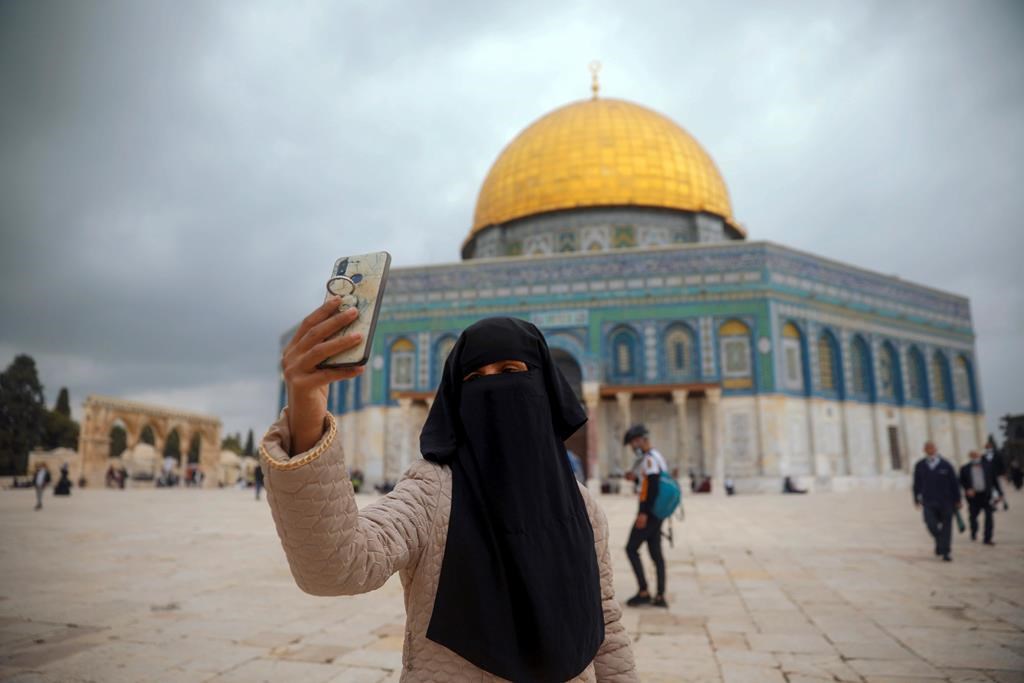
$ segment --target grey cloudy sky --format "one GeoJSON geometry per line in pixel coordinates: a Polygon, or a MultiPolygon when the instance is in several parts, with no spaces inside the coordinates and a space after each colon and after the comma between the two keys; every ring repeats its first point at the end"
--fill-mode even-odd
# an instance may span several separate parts
{"type": "Polygon", "coordinates": [[[502,147],[522,128],[554,107],[589,95],[588,61],[602,59],[603,94],[636,101],[666,114],[693,133],[717,161],[751,239],[765,239],[968,296],[974,311],[983,395],[991,426],[1006,411],[1024,412],[1024,289],[1021,272],[1024,236],[1024,3],[903,1],[876,2],[700,3],[677,2],[458,3],[376,2],[189,3],[3,2],[0,15],[0,365],[24,351],[36,357],[51,404],[60,385],[69,386],[76,411],[87,393],[112,394],[217,414],[229,430],[263,429],[275,415],[279,335],[317,304],[334,256],[387,248],[398,266],[456,261],[483,177],[502,147]]]}

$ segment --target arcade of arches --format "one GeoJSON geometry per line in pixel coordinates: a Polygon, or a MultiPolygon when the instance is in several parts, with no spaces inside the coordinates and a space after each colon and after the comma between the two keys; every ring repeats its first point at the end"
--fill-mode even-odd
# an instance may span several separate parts
{"type": "MultiPolygon", "coordinates": [[[[216,474],[219,462],[221,421],[214,417],[109,397],[89,395],[84,404],[84,415],[79,442],[83,477],[92,485],[101,484],[106,471],[110,454],[111,429],[116,424],[123,424],[127,437],[126,447],[132,448],[142,440],[144,431],[152,432],[153,445],[158,453],[163,453],[168,439],[176,430],[180,447],[180,467],[183,472],[187,464],[189,446],[197,436],[199,443],[199,466],[208,475],[216,474]]],[[[217,476],[207,476],[204,480],[206,487],[216,486],[217,476]]]]}

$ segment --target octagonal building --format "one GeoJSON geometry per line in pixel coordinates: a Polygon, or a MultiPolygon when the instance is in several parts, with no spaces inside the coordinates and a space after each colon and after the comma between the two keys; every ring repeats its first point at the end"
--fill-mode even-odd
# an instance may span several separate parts
{"type": "Polygon", "coordinates": [[[740,490],[780,490],[784,475],[816,488],[905,485],[905,476],[927,439],[955,463],[983,442],[984,423],[968,299],[768,242],[751,241],[733,215],[726,184],[710,156],[692,136],[667,117],[631,102],[596,97],[559,108],[526,127],[499,155],[483,182],[459,263],[392,269],[367,372],[356,380],[331,386],[329,407],[336,417],[350,467],[363,470],[368,482],[395,481],[418,453],[418,437],[447,355],[462,329],[481,318],[503,314],[529,320],[544,331],[557,362],[589,413],[588,424],[566,444],[583,459],[591,484],[628,469],[633,457],[620,445],[623,432],[631,423],[645,422],[655,445],[678,473],[711,476],[715,485],[730,476],[740,490]]]}

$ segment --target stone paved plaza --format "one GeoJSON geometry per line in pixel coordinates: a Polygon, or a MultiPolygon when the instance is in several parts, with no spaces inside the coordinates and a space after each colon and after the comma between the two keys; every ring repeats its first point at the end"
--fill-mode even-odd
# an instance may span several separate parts
{"type": "MultiPolygon", "coordinates": [[[[1024,494],[1010,492],[1010,511],[997,514],[996,548],[970,542],[966,534],[955,537],[953,564],[938,562],[908,492],[889,492],[797,496],[691,497],[686,501],[686,522],[675,525],[676,547],[668,549],[670,610],[626,609],[625,616],[644,681],[809,682],[816,681],[1024,681],[1024,494]]],[[[47,493],[44,511],[34,512],[32,491],[0,491],[0,679],[15,681],[215,681],[219,682],[300,681],[304,683],[397,681],[403,629],[402,591],[396,577],[374,594],[345,598],[316,598],[301,593],[292,582],[266,503],[241,490],[83,490],[62,501],[47,493]]],[[[621,601],[636,590],[623,550],[635,504],[629,497],[601,498],[611,522],[617,593],[621,601]]]]}

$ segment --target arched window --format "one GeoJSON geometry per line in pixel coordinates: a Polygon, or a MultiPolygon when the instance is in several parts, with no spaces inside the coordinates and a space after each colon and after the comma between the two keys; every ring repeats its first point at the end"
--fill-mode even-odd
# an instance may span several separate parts
{"type": "Polygon", "coordinates": [[[862,336],[855,335],[851,344],[851,350],[852,394],[858,398],[868,400],[872,399],[872,370],[869,346],[862,336]]]}
{"type": "Polygon", "coordinates": [[[683,377],[692,375],[694,371],[694,349],[693,336],[689,328],[681,324],[671,326],[665,337],[666,366],[670,375],[674,377],[683,377]]]}
{"type": "Polygon", "coordinates": [[[392,345],[390,355],[390,385],[392,389],[410,389],[414,387],[415,346],[410,340],[403,338],[398,340],[392,345]]]}
{"type": "Polygon", "coordinates": [[[961,408],[974,409],[975,404],[971,369],[968,359],[963,355],[958,355],[955,359],[953,367],[953,383],[955,394],[956,405],[961,408]]]}
{"type": "Polygon", "coordinates": [[[449,355],[456,342],[456,338],[450,335],[442,338],[436,343],[435,362],[435,383],[440,383],[444,366],[449,355]]]}
{"type": "Polygon", "coordinates": [[[748,388],[752,386],[752,365],[750,335],[750,328],[745,324],[737,320],[731,320],[722,324],[718,329],[723,382],[723,386],[727,388],[748,388]]]}
{"type": "Polygon", "coordinates": [[[620,329],[612,334],[611,343],[612,360],[611,364],[613,377],[620,379],[627,379],[635,377],[638,372],[637,363],[637,339],[635,333],[627,329],[620,329]]]}
{"type": "Polygon", "coordinates": [[[908,366],[908,396],[909,400],[920,404],[926,404],[926,400],[927,380],[924,359],[922,354],[916,346],[911,346],[907,352],[908,366]]]}
{"type": "Polygon", "coordinates": [[[818,337],[817,346],[819,378],[820,388],[824,393],[840,394],[839,363],[839,355],[837,342],[831,332],[825,331],[818,337]]]}
{"type": "Polygon", "coordinates": [[[879,398],[902,402],[902,386],[900,378],[900,367],[897,353],[891,342],[885,341],[881,347],[879,357],[879,398]]]}
{"type": "Polygon", "coordinates": [[[806,391],[803,368],[804,362],[803,339],[799,329],[793,322],[789,322],[784,325],[782,332],[783,383],[786,389],[806,391]]]}
{"type": "Polygon", "coordinates": [[[943,353],[939,351],[935,351],[932,358],[932,375],[933,405],[943,407],[952,408],[952,397],[950,389],[950,373],[948,361],[943,353]]]}

